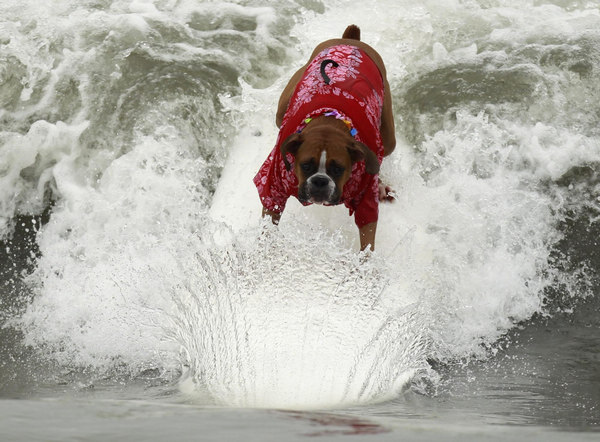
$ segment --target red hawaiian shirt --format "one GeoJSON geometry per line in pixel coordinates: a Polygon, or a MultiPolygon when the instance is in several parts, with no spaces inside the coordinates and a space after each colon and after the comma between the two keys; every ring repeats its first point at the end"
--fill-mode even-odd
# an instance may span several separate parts
{"type": "MultiPolygon", "coordinates": [[[[381,164],[384,152],[380,131],[380,125],[384,93],[382,76],[374,62],[359,48],[349,45],[340,45],[326,48],[312,60],[293,93],[283,120],[275,146],[253,180],[256,186],[263,206],[268,210],[279,213],[283,212],[288,198],[298,194],[298,182],[293,170],[294,157],[288,153],[288,160],[292,167],[286,170],[280,150],[280,145],[289,135],[302,129],[305,119],[319,116],[330,111],[336,111],[357,130],[355,138],[366,145],[374,152],[381,164]],[[326,75],[330,80],[327,85],[321,72],[321,63],[325,60],[334,60],[338,67],[328,62],[325,68],[326,75]]],[[[355,222],[359,228],[378,219],[378,176],[366,174],[365,165],[362,161],[353,164],[351,176],[343,188],[341,201],[355,217],[355,222]]]]}

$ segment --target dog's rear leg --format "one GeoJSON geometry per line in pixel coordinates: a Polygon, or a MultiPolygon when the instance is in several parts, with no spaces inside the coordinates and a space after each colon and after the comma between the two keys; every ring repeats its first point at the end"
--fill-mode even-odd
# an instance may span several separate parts
{"type": "Polygon", "coordinates": [[[358,26],[354,25],[349,25],[345,30],[342,36],[342,38],[359,40],[360,42],[360,29],[358,26]]]}

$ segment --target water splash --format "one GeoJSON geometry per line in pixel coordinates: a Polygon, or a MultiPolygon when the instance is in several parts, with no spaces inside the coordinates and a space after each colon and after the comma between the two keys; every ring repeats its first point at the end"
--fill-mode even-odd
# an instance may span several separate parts
{"type": "Polygon", "coordinates": [[[356,253],[340,246],[341,239],[318,230],[312,231],[305,226],[288,223],[287,227],[274,231],[266,226],[257,240],[234,241],[225,246],[206,249],[198,253],[185,272],[187,276],[172,294],[178,308],[170,335],[183,347],[187,366],[196,388],[205,390],[217,403],[238,406],[298,408],[318,408],[387,400],[407,387],[415,373],[426,368],[427,330],[418,320],[418,308],[412,305],[402,309],[389,309],[393,298],[406,300],[412,298],[401,293],[391,293],[387,264],[380,258],[356,253]],[[311,242],[303,240],[312,233],[311,242]],[[297,235],[300,228],[306,234],[297,235]]]}
{"type": "MultiPolygon", "coordinates": [[[[508,0],[486,2],[393,1],[352,3],[333,0],[324,8],[311,1],[318,16],[290,1],[270,8],[184,2],[114,2],[108,10],[78,2],[55,11],[25,1],[28,22],[13,4],[10,23],[0,29],[0,44],[7,53],[8,89],[2,89],[3,157],[0,215],[10,221],[16,214],[43,210],[48,188],[58,203],[37,238],[42,255],[29,281],[35,295],[19,323],[27,344],[65,367],[90,367],[110,376],[117,365],[135,374],[147,367],[170,368],[186,365],[193,397],[203,391],[219,404],[246,406],[325,407],[384,400],[398,393],[427,366],[426,357],[447,361],[487,354],[486,349],[515,324],[545,310],[546,289],[565,285],[576,298],[553,256],[565,218],[589,209],[591,224],[597,220],[597,101],[598,56],[593,49],[598,27],[597,8],[573,3],[573,10],[508,0]],[[272,146],[276,131],[270,118],[287,75],[265,90],[274,73],[293,68],[305,54],[283,64],[288,50],[307,54],[317,40],[329,39],[334,24],[341,30],[358,16],[364,17],[363,37],[384,55],[396,104],[399,133],[406,137],[381,170],[400,197],[395,205],[382,207],[375,254],[365,261],[356,252],[356,228],[346,213],[289,207],[277,232],[256,224],[261,210],[250,178],[272,146]],[[213,219],[226,220],[231,231],[213,219]]],[[[10,222],[0,226],[1,235],[10,234],[10,222]]]]}

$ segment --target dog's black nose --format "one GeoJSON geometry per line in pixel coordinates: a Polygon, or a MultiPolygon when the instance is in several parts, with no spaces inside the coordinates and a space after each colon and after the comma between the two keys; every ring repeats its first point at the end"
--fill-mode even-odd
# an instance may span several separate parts
{"type": "Polygon", "coordinates": [[[316,188],[322,188],[327,187],[329,183],[329,179],[327,177],[321,176],[314,176],[311,181],[312,185],[316,188]]]}

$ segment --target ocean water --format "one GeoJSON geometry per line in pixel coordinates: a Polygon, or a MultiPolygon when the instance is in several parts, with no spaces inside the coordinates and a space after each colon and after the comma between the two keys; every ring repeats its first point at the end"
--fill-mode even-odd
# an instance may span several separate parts
{"type": "Polygon", "coordinates": [[[429,0],[329,1],[69,0],[51,2],[4,0],[0,6],[0,437],[4,440],[305,440],[597,440],[600,427],[600,248],[600,2],[589,0],[429,0]],[[383,163],[381,177],[398,192],[397,202],[381,206],[376,251],[369,256],[359,253],[356,227],[344,208],[302,207],[291,200],[278,229],[260,220],[260,203],[251,179],[276,140],[275,105],[287,80],[320,41],[339,36],[351,22],[361,26],[363,40],[377,49],[386,63],[394,104],[398,147],[383,163]]]}

